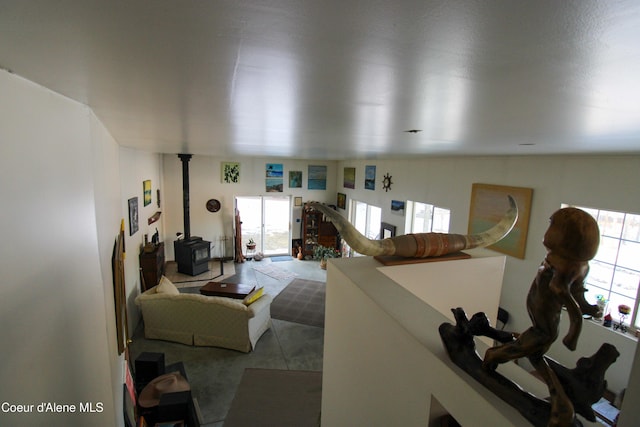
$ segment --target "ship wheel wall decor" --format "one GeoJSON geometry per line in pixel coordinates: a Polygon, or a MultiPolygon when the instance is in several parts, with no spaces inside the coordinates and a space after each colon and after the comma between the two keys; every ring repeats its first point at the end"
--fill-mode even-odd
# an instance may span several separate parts
{"type": "Polygon", "coordinates": [[[391,180],[392,176],[388,173],[384,175],[383,182],[383,188],[385,191],[386,192],[390,190],[391,188],[392,182],[391,180]]]}

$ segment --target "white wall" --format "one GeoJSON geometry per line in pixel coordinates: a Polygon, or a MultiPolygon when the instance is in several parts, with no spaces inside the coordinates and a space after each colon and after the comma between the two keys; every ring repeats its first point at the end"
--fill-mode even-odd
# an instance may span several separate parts
{"type": "Polygon", "coordinates": [[[120,426],[124,424],[122,406],[123,356],[117,354],[111,256],[121,219],[125,219],[127,256],[125,260],[125,277],[128,300],[129,330],[132,335],[140,317],[132,301],[139,292],[139,267],[138,256],[144,233],[152,234],[156,227],[163,234],[162,219],[151,226],[147,226],[147,218],[157,210],[156,193],[162,181],[161,155],[121,148],[90,109],[21,78],[0,71],[0,175],[1,223],[6,242],[0,250],[0,317],[3,327],[1,331],[0,379],[4,385],[0,393],[0,403],[35,404],[52,402],[76,405],[76,413],[42,413],[10,413],[0,411],[0,425],[109,425],[120,426]],[[127,198],[139,197],[140,231],[129,237],[127,198]],[[144,208],[142,180],[152,180],[152,204],[144,208]],[[104,405],[102,412],[80,414],[80,402],[104,405]]]}
{"type": "Polygon", "coordinates": [[[3,240],[0,250],[0,341],[2,345],[0,356],[0,403],[35,404],[34,413],[0,413],[0,424],[26,426],[121,425],[121,411],[113,387],[119,374],[119,358],[113,344],[113,298],[107,278],[111,275],[104,251],[109,253],[106,224],[117,220],[106,198],[115,199],[120,191],[104,179],[108,171],[116,170],[114,142],[97,123],[88,108],[23,79],[2,71],[0,77],[0,197],[3,206],[0,212],[3,240]],[[37,404],[50,403],[76,405],[76,413],[37,413],[37,404]],[[85,402],[105,405],[100,413],[80,413],[78,405],[85,402]]]}
{"type": "MultiPolygon", "coordinates": [[[[304,201],[318,201],[332,204],[336,204],[336,162],[326,161],[291,160],[258,158],[233,158],[233,159],[194,155],[189,162],[190,182],[190,227],[192,236],[198,236],[217,244],[221,236],[233,236],[234,197],[242,196],[277,195],[303,197],[304,201]],[[284,191],[280,193],[267,193],[265,187],[265,168],[267,163],[282,163],[284,168],[284,191]],[[327,191],[319,190],[311,190],[307,189],[308,165],[327,165],[327,191]],[[221,182],[221,162],[239,162],[241,166],[240,182],[236,184],[226,184],[221,182]],[[302,171],[303,179],[302,188],[289,188],[288,183],[289,171],[302,171]],[[221,203],[221,210],[215,214],[206,210],[205,203],[212,198],[218,199],[221,203]]],[[[165,154],[163,158],[165,213],[165,244],[168,259],[174,259],[173,244],[177,232],[183,232],[182,162],[176,154],[165,154]]],[[[300,233],[300,223],[294,220],[300,217],[301,208],[293,209],[292,238],[298,238],[300,233]]],[[[232,240],[226,243],[226,257],[233,256],[232,240]]],[[[211,256],[220,256],[217,245],[211,256]]]]}
{"type": "MultiPolygon", "coordinates": [[[[391,200],[415,200],[434,204],[452,210],[450,232],[455,233],[466,233],[467,229],[472,183],[483,183],[533,188],[533,199],[525,259],[523,260],[508,256],[500,305],[510,312],[512,318],[508,327],[515,331],[523,331],[531,325],[525,310],[526,295],[537,269],[545,254],[541,241],[548,224],[548,217],[564,203],[568,203],[629,212],[640,212],[640,192],[636,189],[640,178],[640,156],[541,156],[537,157],[454,157],[413,160],[366,161],[338,162],[338,191],[347,194],[347,204],[352,198],[382,207],[382,220],[397,226],[397,234],[404,234],[404,218],[392,213],[390,209],[391,200]],[[364,190],[364,165],[377,165],[376,191],[364,190]],[[356,189],[347,189],[342,186],[344,167],[356,167],[356,189]],[[391,174],[393,184],[389,192],[382,191],[382,176],[387,173],[391,174]]],[[[618,391],[626,385],[634,358],[636,343],[635,339],[604,331],[600,325],[590,322],[585,322],[578,349],[574,352],[565,351],[559,339],[548,354],[570,367],[579,357],[590,356],[601,343],[604,336],[623,353],[607,374],[611,389],[618,391]]],[[[561,338],[568,328],[564,323],[561,327],[561,338]]]]}
{"type": "MultiPolygon", "coordinates": [[[[433,413],[442,414],[443,408],[464,426],[518,426],[529,425],[517,411],[463,372],[451,362],[443,346],[438,329],[442,323],[454,323],[451,318],[431,306],[420,296],[391,280],[371,257],[330,260],[327,271],[327,289],[323,371],[322,426],[440,426],[433,413]],[[430,405],[436,400],[441,404],[436,408],[430,405]]],[[[484,268],[495,269],[497,259],[485,258],[416,265],[427,281],[434,280],[449,270],[484,268]]],[[[546,396],[547,390],[543,383],[512,363],[500,366],[500,372],[536,396],[546,396]]],[[[434,295],[448,300],[453,304],[456,292],[437,290],[437,283],[432,283],[434,295]]],[[[476,350],[484,355],[485,344],[476,339],[476,350]]],[[[487,300],[487,306],[495,305],[487,300]]]]}
{"type": "Polygon", "coordinates": [[[139,254],[144,243],[145,233],[150,241],[157,228],[162,242],[164,231],[164,203],[162,195],[162,155],[120,147],[119,152],[119,166],[121,197],[117,202],[121,213],[121,217],[125,219],[125,246],[127,254],[125,261],[125,279],[127,295],[128,318],[131,335],[141,319],[140,310],[135,306],[134,299],[140,292],[139,254]],[[138,197],[139,229],[135,234],[130,235],[130,223],[128,213],[128,199],[138,197]],[[152,203],[144,207],[143,196],[143,184],[144,180],[151,180],[152,192],[152,203]],[[158,221],[150,225],[148,223],[148,218],[158,211],[162,212],[158,221]],[[161,191],[160,208],[157,204],[157,189],[161,191]]]}

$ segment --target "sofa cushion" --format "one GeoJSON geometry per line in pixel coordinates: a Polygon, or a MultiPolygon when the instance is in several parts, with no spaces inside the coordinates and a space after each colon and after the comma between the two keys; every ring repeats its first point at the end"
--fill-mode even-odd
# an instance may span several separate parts
{"type": "Polygon", "coordinates": [[[156,287],[156,293],[159,293],[173,295],[177,295],[180,293],[176,286],[167,278],[163,275],[160,281],[160,282],[156,287]]]}
{"type": "Polygon", "coordinates": [[[243,299],[243,303],[247,306],[251,305],[254,302],[260,298],[261,298],[264,292],[264,287],[259,287],[261,288],[256,289],[249,294],[243,299]]]}

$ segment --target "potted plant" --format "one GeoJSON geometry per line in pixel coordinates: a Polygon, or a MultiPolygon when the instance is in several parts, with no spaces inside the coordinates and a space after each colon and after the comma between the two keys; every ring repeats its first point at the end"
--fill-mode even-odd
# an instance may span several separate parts
{"type": "Polygon", "coordinates": [[[247,249],[251,250],[255,249],[256,245],[256,244],[253,238],[249,238],[248,242],[246,244],[247,249]]]}
{"type": "Polygon", "coordinates": [[[314,248],[313,258],[320,261],[320,266],[322,269],[326,269],[327,258],[336,258],[340,257],[340,252],[336,249],[332,247],[327,247],[319,245],[314,248]]]}

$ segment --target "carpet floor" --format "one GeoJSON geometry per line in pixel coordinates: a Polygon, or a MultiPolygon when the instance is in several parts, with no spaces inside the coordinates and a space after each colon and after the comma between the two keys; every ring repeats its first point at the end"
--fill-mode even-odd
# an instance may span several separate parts
{"type": "Polygon", "coordinates": [[[311,326],[324,327],[325,309],[325,296],[326,284],[322,282],[303,279],[295,279],[275,297],[271,305],[271,317],[277,319],[299,323],[311,326]]]}
{"type": "Polygon", "coordinates": [[[257,427],[261,426],[298,427],[320,427],[321,398],[322,394],[322,372],[247,368],[245,370],[224,423],[224,427],[257,427]]]}

